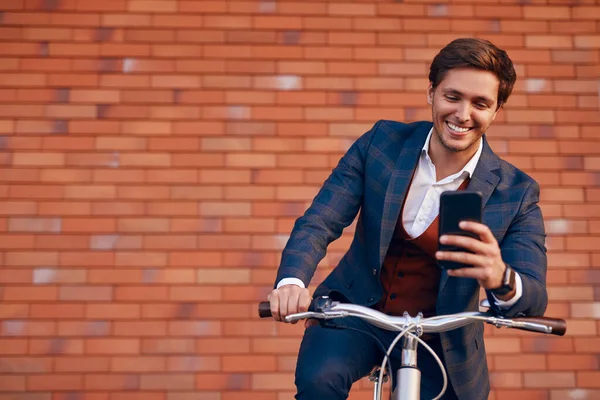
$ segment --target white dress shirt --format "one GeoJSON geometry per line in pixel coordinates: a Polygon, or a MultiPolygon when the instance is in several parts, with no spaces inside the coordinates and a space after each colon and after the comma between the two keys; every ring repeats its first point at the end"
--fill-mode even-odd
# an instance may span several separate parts
{"type": "MultiPolygon", "coordinates": [[[[483,140],[480,138],[478,150],[461,171],[437,181],[436,176],[436,169],[429,155],[429,145],[433,131],[433,127],[429,133],[425,143],[405,202],[402,220],[404,228],[411,238],[417,237],[424,232],[439,214],[439,203],[442,192],[450,190],[457,190],[467,177],[471,177],[480,158],[483,148],[483,140]]],[[[521,277],[516,273],[515,285],[516,293],[514,297],[508,301],[499,300],[494,296],[497,305],[504,308],[508,308],[517,302],[522,295],[522,286],[521,277]]],[[[277,288],[287,284],[296,284],[304,289],[305,285],[299,278],[284,278],[277,284],[277,288]]]]}

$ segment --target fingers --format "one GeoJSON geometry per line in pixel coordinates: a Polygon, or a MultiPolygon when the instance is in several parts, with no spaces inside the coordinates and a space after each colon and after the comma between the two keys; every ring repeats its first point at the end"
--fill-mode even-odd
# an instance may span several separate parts
{"type": "Polygon", "coordinates": [[[298,308],[299,312],[307,312],[310,305],[312,300],[308,291],[309,290],[303,290],[300,295],[299,299],[298,308]]]}
{"type": "Polygon", "coordinates": [[[458,225],[462,229],[474,233],[478,235],[482,242],[487,243],[496,243],[496,240],[488,226],[484,224],[471,221],[463,221],[458,225]]]}
{"type": "Polygon", "coordinates": [[[479,281],[484,281],[488,279],[490,274],[488,270],[481,268],[474,268],[468,267],[466,268],[452,269],[448,269],[447,272],[449,276],[455,277],[470,278],[475,279],[479,281]]]}
{"type": "Polygon", "coordinates": [[[285,285],[272,291],[267,297],[270,303],[270,308],[274,319],[278,321],[284,321],[284,318],[288,315],[304,311],[307,311],[311,301],[310,295],[307,289],[292,284],[290,285],[285,285]]]}
{"type": "Polygon", "coordinates": [[[435,253],[438,260],[452,261],[473,266],[474,267],[485,267],[487,263],[487,258],[481,255],[464,252],[454,251],[439,251],[435,253]]]}
{"type": "Polygon", "coordinates": [[[480,239],[473,238],[468,236],[454,235],[444,235],[440,237],[440,243],[453,246],[459,247],[479,255],[483,255],[495,258],[500,257],[500,250],[497,241],[487,226],[476,222],[462,221],[459,226],[466,231],[476,234],[480,239]]]}
{"type": "Polygon", "coordinates": [[[318,321],[315,319],[307,319],[304,324],[305,328],[308,328],[313,326],[318,325],[318,321]]]}
{"type": "Polygon", "coordinates": [[[501,251],[499,245],[488,226],[480,223],[469,221],[461,221],[460,228],[466,231],[476,234],[480,240],[465,236],[455,235],[445,235],[440,238],[440,243],[457,247],[462,248],[473,253],[458,251],[440,251],[436,252],[436,259],[451,261],[469,265],[472,267],[448,270],[448,276],[471,278],[478,280],[479,284],[486,289],[497,287],[501,281],[505,265],[502,259],[501,251]]]}
{"type": "Polygon", "coordinates": [[[268,297],[267,297],[270,303],[270,307],[271,313],[273,317],[276,321],[281,321],[281,317],[279,312],[280,308],[279,293],[277,289],[276,289],[269,293],[268,297]]]}
{"type": "MultiPolygon", "coordinates": [[[[297,313],[298,311],[300,292],[297,290],[292,290],[288,298],[287,305],[287,313],[286,315],[297,313]]],[[[297,322],[297,321],[292,322],[292,324],[298,323],[297,322]]]]}
{"type": "Polygon", "coordinates": [[[488,244],[476,239],[469,237],[465,236],[453,235],[444,235],[440,237],[440,243],[446,245],[450,245],[455,246],[480,254],[485,253],[489,251],[488,244]]]}
{"type": "Polygon", "coordinates": [[[494,266],[494,258],[483,255],[474,254],[462,252],[436,252],[436,258],[442,260],[452,261],[464,264],[470,265],[470,267],[454,269],[447,269],[448,276],[477,279],[486,289],[490,285],[486,284],[498,276],[497,270],[494,266]]]}

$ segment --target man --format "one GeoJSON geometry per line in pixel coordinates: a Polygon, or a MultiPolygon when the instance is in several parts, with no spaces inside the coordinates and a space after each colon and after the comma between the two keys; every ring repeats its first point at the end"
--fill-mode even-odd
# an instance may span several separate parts
{"type": "MultiPolygon", "coordinates": [[[[496,156],[485,139],[485,133],[509,97],[516,80],[513,64],[507,54],[488,41],[477,39],[457,39],[441,50],[431,63],[427,99],[432,108],[432,122],[402,123],[381,120],[356,141],[342,158],[304,215],[297,220],[282,256],[275,289],[269,295],[272,313],[278,321],[289,314],[306,310],[310,302],[307,287],[328,245],[359,215],[354,238],[349,249],[333,271],[315,291],[315,296],[328,295],[332,298],[370,307],[395,315],[407,310],[414,316],[421,310],[426,316],[478,310],[479,288],[483,286],[494,310],[509,317],[518,315],[541,316],[547,307],[545,231],[539,205],[539,186],[531,177],[496,156]],[[469,222],[461,228],[477,234],[480,240],[456,236],[441,237],[442,243],[458,246],[466,251],[438,252],[437,224],[440,193],[447,190],[479,191],[483,198],[483,224],[469,222]],[[459,261],[470,266],[456,270],[441,270],[437,260],[459,261]]],[[[346,399],[352,383],[366,375],[384,357],[378,340],[387,347],[396,335],[355,319],[340,320],[343,329],[329,329],[316,324],[307,324],[299,354],[296,372],[297,400],[346,399]]],[[[449,375],[450,385],[444,399],[480,400],[488,397],[490,389],[483,338],[483,325],[478,323],[437,335],[429,335],[425,338],[443,360],[449,375]]],[[[426,350],[418,348],[418,364],[422,372],[421,396],[430,400],[439,393],[443,382],[438,366],[426,350]]],[[[391,355],[392,365],[400,366],[400,353],[399,349],[391,355]]]]}

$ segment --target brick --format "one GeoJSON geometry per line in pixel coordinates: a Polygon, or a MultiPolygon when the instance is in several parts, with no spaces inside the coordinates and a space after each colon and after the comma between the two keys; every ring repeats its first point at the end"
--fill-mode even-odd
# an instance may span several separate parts
{"type": "Polygon", "coordinates": [[[165,370],[167,365],[167,359],[164,357],[132,356],[120,356],[118,357],[113,357],[110,361],[110,370],[117,372],[156,372],[165,370]]]}
{"type": "Polygon", "coordinates": [[[250,279],[250,271],[245,269],[229,269],[225,270],[202,268],[197,271],[197,282],[201,284],[232,284],[249,283],[250,279]]]}
{"type": "Polygon", "coordinates": [[[600,387],[598,380],[598,372],[593,372],[583,371],[577,373],[577,387],[590,388],[596,388],[600,387]]]}
{"type": "Polygon", "coordinates": [[[160,199],[167,199],[169,196],[169,191],[168,187],[164,186],[129,186],[125,187],[120,187],[117,193],[118,193],[117,197],[124,199],[145,199],[149,198],[160,199]]]}
{"type": "MultiPolygon", "coordinates": [[[[111,332],[112,328],[112,323],[105,321],[60,321],[58,325],[58,334],[62,337],[79,337],[86,336],[84,337],[97,336],[105,336],[111,332]]],[[[99,370],[95,368],[91,370],[99,370]]]]}
{"type": "Polygon", "coordinates": [[[151,86],[157,88],[196,88],[200,87],[201,78],[196,76],[178,75],[163,75],[159,76],[155,76],[151,78],[151,86]]]}
{"type": "Polygon", "coordinates": [[[546,388],[553,387],[558,388],[571,387],[575,387],[575,374],[567,372],[563,373],[557,372],[525,372],[523,378],[525,387],[539,387],[546,388]]]}
{"type": "Polygon", "coordinates": [[[600,48],[600,35],[591,36],[593,35],[582,35],[580,36],[574,36],[575,49],[576,48],[590,49],[588,48],[596,49],[600,48]]]}
{"type": "Polygon", "coordinates": [[[148,266],[157,267],[166,265],[167,254],[162,252],[139,252],[119,252],[115,254],[115,265],[118,267],[139,267],[148,266]]]}
{"type": "MultiPolygon", "coordinates": [[[[26,284],[32,281],[32,272],[15,269],[5,269],[2,271],[0,271],[0,283],[5,284],[9,283],[22,284],[26,284]]],[[[7,314],[13,312],[13,309],[7,310],[7,314]]],[[[11,248],[10,244],[4,246],[4,248],[11,248]]],[[[33,244],[30,245],[26,247],[30,247],[29,248],[33,247],[33,244]]]]}
{"type": "Polygon", "coordinates": [[[114,328],[113,332],[115,336],[122,337],[127,337],[131,336],[135,337],[152,336],[158,336],[165,335],[167,331],[167,323],[163,321],[118,321],[114,323],[114,328]]]}
{"type": "Polygon", "coordinates": [[[169,335],[176,336],[220,336],[222,331],[221,324],[220,322],[203,321],[172,321],[169,325],[168,331],[169,335]]]}
{"type": "Polygon", "coordinates": [[[189,354],[194,352],[194,339],[142,339],[142,355],[172,354],[189,354]]]}
{"type": "Polygon", "coordinates": [[[528,95],[528,102],[531,107],[548,108],[574,108],[577,104],[577,100],[576,96],[571,95],[549,95],[546,94],[542,95],[528,95]]]}
{"type": "Polygon", "coordinates": [[[275,220],[271,219],[261,218],[226,218],[224,225],[224,232],[238,233],[245,232],[243,233],[260,232],[275,232],[275,220]]]}
{"type": "Polygon", "coordinates": [[[566,63],[572,64],[573,62],[586,63],[597,63],[600,58],[596,51],[584,50],[555,50],[551,52],[551,58],[553,62],[566,63]]]}
{"type": "Polygon", "coordinates": [[[571,12],[569,7],[553,6],[546,6],[542,7],[536,6],[523,6],[523,14],[525,19],[557,20],[567,20],[571,18],[571,12]]]}
{"type": "Polygon", "coordinates": [[[155,106],[150,109],[150,119],[165,119],[169,120],[184,119],[196,119],[200,117],[200,108],[193,106],[155,106]]]}
{"type": "Polygon", "coordinates": [[[574,348],[577,353],[585,353],[587,354],[592,353],[596,353],[600,347],[600,341],[596,338],[586,338],[575,338],[575,344],[574,348]]]}
{"type": "MultiPolygon", "coordinates": [[[[188,29],[178,29],[175,33],[175,41],[179,42],[188,43],[222,43],[226,41],[226,32],[218,30],[210,30],[188,29]]],[[[189,23],[194,28],[198,25],[198,21],[190,20],[189,23]]]]}
{"type": "MultiPolygon", "coordinates": [[[[145,211],[144,205],[142,203],[130,202],[99,202],[92,204],[91,214],[97,216],[114,216],[118,215],[127,216],[143,215],[145,211]]],[[[91,220],[90,223],[94,225],[95,232],[99,233],[106,232],[114,232],[116,228],[115,221],[113,220],[103,219],[105,220],[91,220]]]]}
{"type": "MultiPolygon", "coordinates": [[[[312,16],[308,16],[303,18],[303,22],[306,29],[317,30],[339,31],[343,31],[351,29],[353,23],[353,19],[348,17],[330,17],[312,16]]],[[[314,11],[313,4],[307,5],[311,8],[311,12],[313,9],[314,11]]]]}
{"type": "Polygon", "coordinates": [[[377,18],[365,17],[361,16],[356,17],[352,19],[352,29],[356,31],[397,31],[401,30],[402,23],[399,19],[378,17],[377,18]]]}
{"type": "Polygon", "coordinates": [[[275,188],[271,187],[258,186],[254,186],[249,193],[249,187],[237,186],[233,186],[225,188],[224,197],[225,200],[271,200],[275,198],[275,188]]]}
{"type": "Polygon", "coordinates": [[[529,35],[525,37],[525,43],[526,47],[535,48],[550,48],[554,49],[558,48],[569,49],[573,48],[573,41],[570,36],[548,35],[543,36],[533,35],[529,35]]]}
{"type": "MultiPolygon", "coordinates": [[[[51,14],[50,19],[50,24],[54,26],[82,27],[96,27],[100,26],[100,22],[101,18],[99,14],[87,14],[64,12],[59,13],[55,13],[51,14]]],[[[76,0],[68,0],[72,3],[76,0]]],[[[61,4],[66,4],[66,1],[61,4]]]]}
{"type": "Polygon", "coordinates": [[[243,235],[229,235],[225,236],[221,235],[216,236],[214,235],[201,235],[198,240],[198,246],[200,249],[213,250],[224,249],[228,248],[233,249],[246,249],[250,248],[250,237],[243,235]]]}
{"type": "Polygon", "coordinates": [[[48,390],[82,390],[84,386],[83,376],[78,374],[45,374],[43,375],[34,375],[27,377],[27,387],[31,390],[37,391],[48,390]]]}
{"type": "Polygon", "coordinates": [[[214,339],[210,338],[199,338],[196,343],[196,351],[202,354],[241,354],[250,352],[250,340],[242,338],[231,339],[229,338],[218,338],[214,339]]]}
{"type": "Polygon", "coordinates": [[[103,287],[69,286],[69,287],[60,287],[59,298],[62,301],[109,301],[113,299],[113,289],[110,287],[103,287]]]}
{"type": "Polygon", "coordinates": [[[15,74],[15,73],[10,74],[6,74],[2,73],[4,74],[0,74],[0,86],[3,87],[7,86],[12,87],[41,86],[45,86],[46,82],[46,75],[42,74],[24,73],[15,74]]]}
{"type": "Polygon", "coordinates": [[[597,370],[599,361],[597,357],[589,355],[548,355],[548,366],[550,370],[570,371],[589,370],[597,370]]]}
{"type": "Polygon", "coordinates": [[[581,33],[590,33],[590,34],[595,32],[595,24],[591,21],[550,21],[549,23],[551,32],[560,33],[568,33],[572,34],[581,33]]]}
{"type": "Polygon", "coordinates": [[[584,194],[583,190],[577,189],[558,189],[547,188],[540,196],[541,201],[566,202],[570,203],[575,202],[584,202],[584,194]]]}
{"type": "Polygon", "coordinates": [[[83,340],[79,339],[74,339],[57,338],[53,339],[31,339],[30,342],[29,353],[35,355],[79,355],[83,354],[83,340]]]}
{"type": "MultiPolygon", "coordinates": [[[[194,216],[198,214],[198,208],[196,203],[192,202],[175,202],[171,203],[163,202],[161,203],[154,203],[148,206],[147,210],[147,214],[153,216],[194,216]]],[[[196,171],[180,171],[180,174],[176,174],[174,178],[172,178],[172,182],[184,183],[197,182],[196,171]]],[[[166,174],[157,175],[147,177],[149,182],[167,182],[166,174]]]]}
{"type": "Polygon", "coordinates": [[[162,374],[158,375],[154,374],[153,375],[145,374],[140,377],[140,385],[143,390],[154,390],[193,389],[195,385],[195,376],[192,374],[174,373],[168,375],[162,374]]]}
{"type": "Polygon", "coordinates": [[[223,299],[227,301],[248,300],[262,301],[267,298],[268,293],[273,289],[269,286],[260,287],[250,286],[236,286],[234,287],[224,287],[223,292],[223,299]]]}
{"type": "MultiPolygon", "coordinates": [[[[169,293],[169,299],[176,301],[204,301],[219,300],[221,297],[221,289],[214,287],[206,287],[180,286],[175,287],[171,287],[169,293]]],[[[199,281],[197,275],[195,281],[199,281]]]]}
{"type": "Polygon", "coordinates": [[[33,359],[30,357],[4,357],[0,359],[0,372],[5,373],[39,373],[51,370],[52,362],[52,358],[40,357],[33,359]]]}
{"type": "Polygon", "coordinates": [[[43,304],[31,304],[30,318],[40,318],[44,319],[51,318],[61,319],[78,318],[83,318],[84,314],[84,305],[80,304],[50,303],[43,304]]]}
{"type": "Polygon", "coordinates": [[[27,340],[23,339],[7,338],[2,338],[0,341],[0,355],[23,355],[27,353],[27,340]]]}
{"type": "Polygon", "coordinates": [[[510,355],[498,355],[494,356],[494,369],[498,371],[536,371],[545,370],[547,365],[546,356],[534,354],[532,355],[520,355],[516,356],[510,355]]]}
{"type": "Polygon", "coordinates": [[[1,48],[3,56],[34,56],[38,55],[38,46],[34,43],[13,42],[3,41],[1,48]]]}
{"type": "Polygon", "coordinates": [[[131,390],[139,388],[139,379],[136,375],[118,374],[110,373],[112,374],[85,374],[85,387],[89,390],[131,390]]]}
{"type": "MultiPolygon", "coordinates": [[[[136,284],[142,281],[142,271],[133,269],[122,270],[120,274],[116,277],[113,269],[91,269],[88,273],[88,282],[92,284],[129,284],[127,283],[136,284]]],[[[109,248],[122,248],[126,246],[118,244],[107,246],[109,248]]],[[[139,240],[139,247],[141,247],[141,237],[139,240]]],[[[126,242],[126,240],[122,240],[122,242],[126,242]]]]}
{"type": "Polygon", "coordinates": [[[140,339],[110,338],[108,339],[102,338],[85,339],[85,354],[104,354],[109,355],[132,354],[139,354],[141,346],[140,339]]]}
{"type": "Polygon", "coordinates": [[[156,0],[152,1],[144,0],[134,0],[129,2],[127,10],[135,12],[177,12],[177,4],[170,1],[162,0],[156,0]]]}
{"type": "Polygon", "coordinates": [[[538,390],[526,389],[505,389],[495,390],[495,397],[492,397],[496,400],[548,400],[548,391],[542,389],[538,390]]]}
{"type": "Polygon", "coordinates": [[[87,304],[85,314],[86,318],[93,319],[132,319],[140,317],[140,304],[114,304],[106,303],[102,304],[98,303],[87,304]]]}

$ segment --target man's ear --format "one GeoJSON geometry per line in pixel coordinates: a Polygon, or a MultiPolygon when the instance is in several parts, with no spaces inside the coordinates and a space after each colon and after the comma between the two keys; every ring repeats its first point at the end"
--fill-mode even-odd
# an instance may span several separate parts
{"type": "Polygon", "coordinates": [[[434,89],[432,84],[430,81],[427,91],[427,101],[429,105],[432,105],[433,103],[433,97],[434,89]]]}

